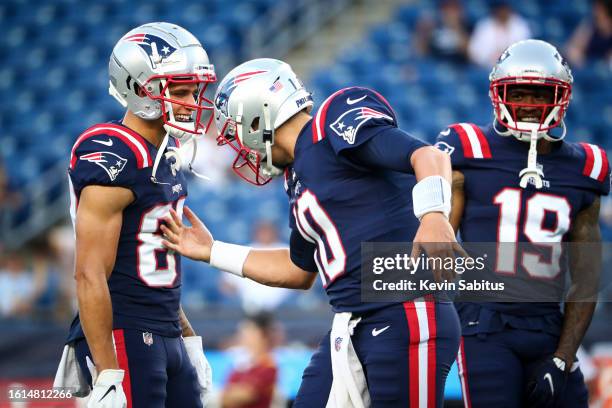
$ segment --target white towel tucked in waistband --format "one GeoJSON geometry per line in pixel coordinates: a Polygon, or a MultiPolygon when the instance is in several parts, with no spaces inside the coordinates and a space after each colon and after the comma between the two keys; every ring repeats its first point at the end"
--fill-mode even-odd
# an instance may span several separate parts
{"type": "Polygon", "coordinates": [[[330,335],[331,351],[331,359],[333,378],[332,386],[326,408],[368,408],[370,405],[370,397],[363,368],[357,356],[351,340],[354,329],[362,318],[353,318],[351,313],[336,313],[334,319],[330,335]]]}
{"type": "Polygon", "coordinates": [[[68,388],[72,391],[72,395],[79,397],[84,397],[90,394],[90,387],[77,362],[75,348],[73,343],[65,345],[59,365],[54,380],[53,387],[68,388]]]}

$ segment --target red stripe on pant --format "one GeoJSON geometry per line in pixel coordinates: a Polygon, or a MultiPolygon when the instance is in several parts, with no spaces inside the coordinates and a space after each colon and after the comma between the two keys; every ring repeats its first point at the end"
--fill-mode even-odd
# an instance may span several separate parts
{"type": "Polygon", "coordinates": [[[424,406],[431,408],[436,408],[436,372],[435,337],[436,333],[435,316],[435,302],[427,300],[428,301],[406,302],[403,304],[405,311],[408,324],[410,342],[408,351],[409,355],[409,378],[410,408],[418,408],[424,406]],[[427,361],[419,362],[419,349],[421,342],[421,333],[426,328],[429,333],[427,340],[427,361]],[[420,390],[421,381],[426,381],[427,387],[425,394],[421,395],[420,390]],[[419,320],[419,316],[417,310],[417,306],[426,312],[426,317],[419,320]],[[426,378],[421,378],[420,373],[423,368],[426,374],[426,378]],[[427,405],[422,405],[424,401],[427,405]],[[423,363],[425,367],[421,367],[423,363]]]}
{"type": "Polygon", "coordinates": [[[420,334],[417,314],[415,308],[414,302],[408,301],[403,304],[405,311],[408,324],[409,336],[408,356],[409,362],[409,384],[410,408],[419,408],[419,378],[418,355],[418,347],[420,339],[420,334]]]}
{"type": "Polygon", "coordinates": [[[428,374],[427,372],[428,377],[427,381],[428,387],[428,407],[436,407],[436,372],[437,374],[436,365],[437,364],[436,357],[436,343],[437,331],[435,310],[436,304],[432,301],[427,301],[426,304],[427,318],[427,322],[429,330],[429,338],[427,342],[428,354],[428,374]]]}
{"type": "Polygon", "coordinates": [[[117,329],[113,331],[113,335],[115,346],[116,353],[118,362],[120,369],[124,370],[124,378],[122,384],[123,389],[126,396],[127,404],[127,408],[132,408],[132,399],[130,374],[127,354],[125,342],[123,329],[117,329]]]}

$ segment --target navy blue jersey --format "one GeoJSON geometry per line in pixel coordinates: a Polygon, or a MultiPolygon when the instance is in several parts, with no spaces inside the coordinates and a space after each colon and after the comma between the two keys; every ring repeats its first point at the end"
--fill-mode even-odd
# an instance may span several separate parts
{"type": "Polygon", "coordinates": [[[363,88],[353,87],[337,91],[324,102],[314,117],[302,130],[297,140],[293,165],[285,171],[286,188],[290,201],[290,226],[292,230],[290,252],[292,261],[304,270],[319,272],[333,308],[337,312],[357,312],[382,307],[381,303],[372,304],[361,303],[361,243],[365,241],[386,242],[412,241],[419,223],[414,216],[411,203],[411,190],[415,181],[409,162],[411,153],[426,144],[402,132],[394,134],[403,141],[408,171],[402,173],[382,166],[373,166],[361,157],[359,150],[375,139],[399,132],[394,112],[384,98],[374,91],[363,88]]]}
{"type": "MultiPolygon", "coordinates": [[[[529,143],[522,142],[511,136],[504,137],[497,134],[492,125],[484,128],[472,124],[460,123],[451,126],[439,134],[436,146],[451,155],[453,169],[462,172],[465,177],[464,192],[465,200],[464,211],[460,227],[461,239],[467,242],[528,242],[539,243],[566,242],[573,221],[578,213],[591,205],[597,197],[608,194],[610,189],[609,166],[605,151],[597,146],[584,143],[555,142],[550,153],[537,155],[537,165],[544,172],[543,188],[538,190],[531,183],[524,189],[519,186],[519,172],[527,166],[529,143]]],[[[518,255],[498,257],[494,260],[496,272],[504,274],[527,274],[537,279],[549,279],[564,275],[558,266],[568,265],[566,258],[551,262],[551,268],[536,268],[538,274],[550,273],[551,276],[534,276],[526,262],[518,255]]],[[[541,315],[559,311],[559,305],[555,303],[487,303],[486,308],[523,315],[541,315]]]]}
{"type": "MultiPolygon", "coordinates": [[[[74,222],[81,192],[86,186],[93,185],[123,187],[131,190],[136,198],[124,211],[115,264],[108,282],[112,304],[114,329],[138,329],[166,336],[179,336],[181,332],[179,322],[179,307],[181,279],[180,256],[168,253],[162,245],[161,220],[173,208],[181,214],[187,191],[186,179],[181,169],[173,169],[174,159],[162,158],[156,176],[159,183],[151,182],[152,167],[158,149],[135,132],[117,123],[97,124],[85,131],[76,141],[72,149],[69,173],[71,192],[71,215],[74,222]]],[[[83,337],[78,314],[71,327],[69,341],[83,337]]],[[[172,137],[168,146],[176,146],[172,137]]]]}

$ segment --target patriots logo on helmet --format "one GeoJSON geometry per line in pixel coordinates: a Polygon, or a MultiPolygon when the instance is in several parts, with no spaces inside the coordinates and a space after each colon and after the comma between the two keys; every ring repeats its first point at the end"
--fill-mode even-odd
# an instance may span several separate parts
{"type": "Polygon", "coordinates": [[[120,172],[124,169],[127,160],[121,157],[114,153],[108,152],[95,152],[93,153],[85,154],[78,159],[82,160],[86,160],[90,162],[94,163],[103,168],[109,176],[112,182],[114,181],[120,172]]]}
{"type": "Polygon", "coordinates": [[[344,113],[330,125],[332,129],[337,135],[342,137],[350,144],[354,144],[356,135],[360,127],[369,120],[374,118],[377,119],[385,119],[393,122],[393,118],[383,113],[368,107],[358,107],[349,110],[344,113]]]}
{"type": "Polygon", "coordinates": [[[160,37],[150,34],[135,34],[124,38],[125,41],[137,43],[148,55],[151,61],[153,67],[162,62],[173,54],[177,49],[160,37]]]}
{"type": "Polygon", "coordinates": [[[234,77],[227,80],[221,87],[217,92],[215,100],[215,106],[217,110],[221,112],[224,116],[228,117],[227,103],[231,94],[238,84],[252,78],[252,77],[268,72],[267,70],[259,70],[255,71],[252,71],[240,74],[234,77]]]}

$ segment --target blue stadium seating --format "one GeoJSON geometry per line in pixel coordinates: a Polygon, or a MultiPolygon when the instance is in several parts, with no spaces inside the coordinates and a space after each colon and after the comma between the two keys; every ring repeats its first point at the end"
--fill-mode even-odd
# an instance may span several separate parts
{"type": "MultiPolygon", "coordinates": [[[[0,23],[6,34],[0,37],[0,96],[1,160],[7,168],[12,185],[22,185],[60,161],[66,162],[72,140],[91,123],[119,118],[123,111],[107,94],[107,61],[114,42],[129,29],[147,21],[160,20],[173,21],[186,27],[200,38],[216,66],[229,67],[244,59],[243,47],[246,27],[251,27],[260,15],[273,7],[289,5],[291,1],[263,0],[212,0],[187,5],[171,2],[100,0],[95,3],[84,3],[74,0],[44,1],[7,0],[0,4],[0,23]]],[[[373,87],[385,95],[396,110],[401,125],[407,130],[430,141],[449,123],[460,120],[485,124],[492,119],[488,94],[488,71],[471,66],[457,66],[436,60],[418,58],[412,48],[411,39],[414,26],[423,13],[435,13],[438,1],[428,0],[400,7],[392,21],[371,30],[356,46],[340,55],[335,63],[313,74],[309,84],[318,105],[329,94],[343,86],[360,85],[373,87]]],[[[244,243],[250,241],[250,228],[257,219],[268,217],[286,226],[286,198],[279,182],[259,190],[236,180],[224,190],[194,189],[189,198],[190,204],[202,214],[217,238],[244,243]]],[[[584,69],[575,69],[574,97],[567,117],[572,137],[598,143],[612,150],[609,130],[612,126],[612,84],[609,66],[589,63],[584,69]]],[[[589,14],[589,3],[585,0],[571,2],[516,0],[512,4],[527,18],[536,36],[562,46],[576,25],[589,14]]],[[[199,270],[201,265],[185,264],[186,287],[197,288],[188,299],[206,302],[222,301],[215,289],[217,277],[199,270]]],[[[483,0],[466,0],[465,5],[468,18],[473,22],[487,13],[487,2],[483,0]]]]}

